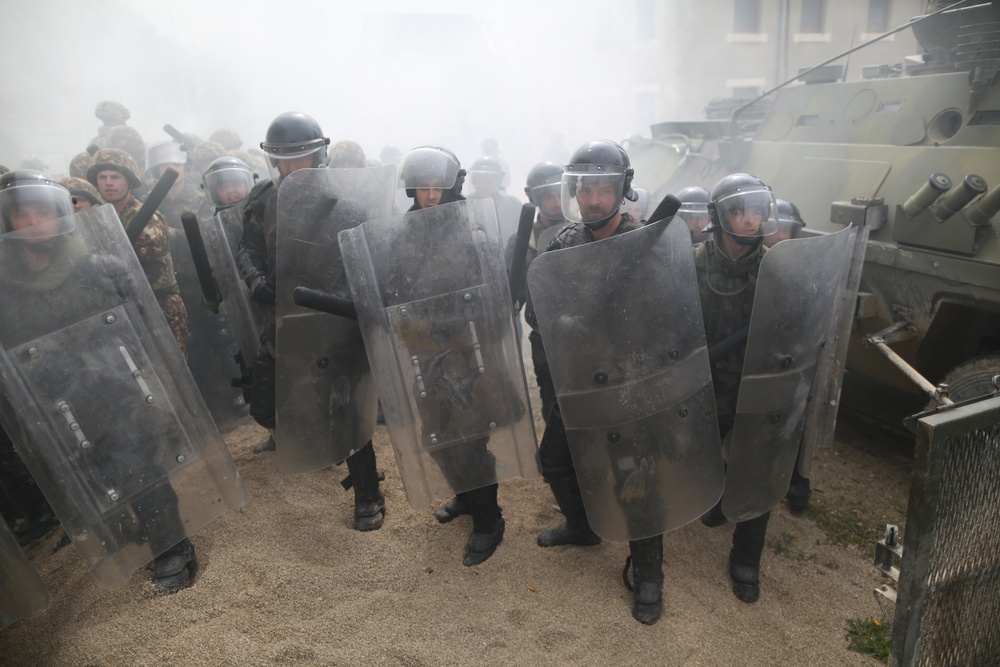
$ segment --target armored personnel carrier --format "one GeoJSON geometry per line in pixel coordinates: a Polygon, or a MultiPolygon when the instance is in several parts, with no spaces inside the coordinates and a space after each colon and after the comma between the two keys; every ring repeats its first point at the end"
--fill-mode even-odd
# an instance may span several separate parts
{"type": "Polygon", "coordinates": [[[771,105],[750,120],[742,117],[749,104],[739,106],[728,119],[654,125],[652,140],[629,148],[636,171],[654,194],[653,200],[691,185],[710,187],[725,174],[738,171],[756,174],[782,198],[796,202],[806,222],[806,233],[823,234],[865,221],[870,230],[845,372],[843,402],[890,423],[931,403],[962,399],[994,391],[994,377],[1000,375],[1000,245],[994,220],[1000,204],[1000,3],[992,2],[936,11],[908,23],[924,52],[902,62],[866,67],[861,81],[840,81],[841,68],[821,67],[770,93],[771,105]]]}

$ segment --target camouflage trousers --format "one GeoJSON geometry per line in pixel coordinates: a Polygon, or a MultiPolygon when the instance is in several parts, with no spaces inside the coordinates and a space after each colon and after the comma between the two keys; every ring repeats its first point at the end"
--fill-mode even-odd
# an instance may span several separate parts
{"type": "Polygon", "coordinates": [[[187,310],[182,299],[179,294],[158,295],[158,302],[185,360],[189,357],[187,344],[189,335],[187,310]]]}

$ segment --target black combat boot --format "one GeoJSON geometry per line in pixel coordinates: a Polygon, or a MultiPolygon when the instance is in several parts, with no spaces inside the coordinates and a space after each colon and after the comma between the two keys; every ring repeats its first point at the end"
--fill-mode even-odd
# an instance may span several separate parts
{"type": "Polygon", "coordinates": [[[455,495],[444,505],[433,512],[434,516],[437,521],[442,524],[448,523],[460,516],[465,515],[470,513],[466,493],[462,492],[455,495]]]}
{"type": "Polygon", "coordinates": [[[253,454],[259,454],[270,451],[276,451],[276,445],[272,432],[266,440],[256,445],[253,449],[253,454]]]}
{"type": "Polygon", "coordinates": [[[379,488],[379,476],[376,466],[376,458],[371,441],[346,460],[355,495],[354,522],[354,528],[360,532],[378,530],[383,525],[385,510],[384,497],[379,488]]]}
{"type": "Polygon", "coordinates": [[[701,522],[708,527],[715,527],[723,525],[727,523],[727,519],[723,513],[721,507],[722,500],[721,500],[707,512],[701,516],[701,522]]]}
{"type": "Polygon", "coordinates": [[[629,542],[631,557],[627,560],[623,576],[626,587],[634,592],[633,617],[640,622],[647,625],[656,624],[662,613],[662,587],[664,578],[662,569],[663,553],[662,535],[629,542]],[[629,581],[628,572],[631,563],[633,583],[629,581]]]}
{"type": "Polygon", "coordinates": [[[155,558],[153,568],[152,581],[158,593],[163,594],[171,594],[190,586],[197,568],[194,549],[189,539],[185,538],[183,540],[155,558]]]}
{"type": "Polygon", "coordinates": [[[469,537],[463,562],[464,566],[475,566],[489,559],[503,539],[505,524],[497,501],[498,485],[494,484],[472,490],[465,494],[473,522],[473,529],[469,537]]]}
{"type": "Polygon", "coordinates": [[[730,572],[734,594],[741,600],[750,603],[756,602],[759,597],[759,568],[761,555],[765,544],[766,532],[770,512],[761,516],[747,521],[737,523],[733,536],[733,545],[729,558],[730,572]]]}
{"type": "Polygon", "coordinates": [[[545,547],[564,545],[593,546],[601,543],[601,538],[591,528],[586,514],[580,489],[574,472],[567,474],[549,474],[546,479],[550,486],[561,511],[567,520],[553,528],[540,533],[537,538],[538,546],[545,547]]]}
{"type": "Polygon", "coordinates": [[[795,515],[802,515],[807,509],[811,493],[810,482],[809,478],[803,477],[799,472],[797,466],[793,471],[789,489],[786,496],[790,512],[795,515]]]}

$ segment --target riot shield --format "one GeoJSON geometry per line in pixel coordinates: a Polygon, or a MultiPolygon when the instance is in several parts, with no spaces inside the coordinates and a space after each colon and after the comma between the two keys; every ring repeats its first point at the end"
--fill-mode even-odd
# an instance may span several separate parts
{"type": "Polygon", "coordinates": [[[816,378],[817,365],[824,346],[834,343],[840,310],[833,307],[844,288],[851,259],[855,230],[848,228],[826,236],[788,240],[777,244],[766,253],[760,265],[734,422],[728,449],[726,483],[721,510],[732,521],[746,521],[770,511],[786,495],[799,448],[807,406],[815,382],[829,382],[831,378],[816,378]]]}
{"type": "Polygon", "coordinates": [[[349,290],[336,234],[370,219],[391,214],[396,172],[390,167],[360,169],[309,169],[296,171],[283,179],[278,193],[276,333],[276,434],[278,467],[285,472],[310,472],[341,462],[368,442],[374,430],[378,400],[358,322],[300,307],[293,302],[292,291],[301,286],[347,298],[349,290]]]}
{"type": "Polygon", "coordinates": [[[537,478],[536,441],[528,400],[523,365],[515,337],[510,296],[495,208],[490,200],[468,200],[376,220],[339,234],[351,289],[407,497],[413,508],[424,508],[437,499],[515,477],[537,478]]]}
{"type": "Polygon", "coordinates": [[[46,586],[20,547],[15,537],[9,529],[5,520],[0,515],[0,627],[5,627],[17,619],[33,618],[46,610],[50,603],[51,597],[46,586]]]}
{"type": "Polygon", "coordinates": [[[132,572],[229,509],[237,509],[249,499],[246,489],[212,420],[112,206],[104,205],[60,220],[60,232],[28,239],[11,232],[0,239],[0,390],[0,419],[98,585],[112,591],[126,584],[132,572]]]}
{"type": "Polygon", "coordinates": [[[541,254],[533,263],[527,277],[589,522],[596,533],[609,540],[634,540],[658,535],[682,526],[709,510],[722,494],[724,478],[713,390],[690,235],[684,222],[667,220],[597,242],[541,254]]]}
{"type": "Polygon", "coordinates": [[[207,224],[202,226],[204,243],[222,299],[218,309],[226,316],[234,334],[245,367],[251,367],[258,351],[261,331],[265,315],[250,297],[248,289],[237,267],[236,260],[239,244],[242,237],[242,207],[237,206],[222,210],[207,224]]]}

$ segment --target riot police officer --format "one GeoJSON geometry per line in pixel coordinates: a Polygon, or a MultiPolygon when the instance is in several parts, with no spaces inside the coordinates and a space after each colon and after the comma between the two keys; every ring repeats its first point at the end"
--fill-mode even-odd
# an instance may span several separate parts
{"type": "Polygon", "coordinates": [[[676,196],[681,202],[681,207],[676,214],[688,224],[691,235],[692,244],[697,245],[707,239],[711,235],[705,231],[710,223],[708,211],[708,204],[710,200],[710,194],[706,188],[699,186],[684,187],[676,196]]]}
{"type": "Polygon", "coordinates": [[[503,190],[502,185],[506,176],[506,170],[502,162],[496,157],[485,156],[474,161],[469,170],[468,174],[473,190],[469,198],[494,198],[501,230],[502,241],[506,243],[507,239],[516,234],[521,208],[521,202],[503,190]]]}
{"type": "MultiPolygon", "coordinates": [[[[766,251],[765,238],[776,231],[771,191],[760,179],[745,173],[727,175],[714,186],[707,209],[711,218],[710,237],[696,249],[696,264],[707,342],[710,347],[739,334],[750,322],[760,265],[766,251]]],[[[729,561],[733,591],[738,598],[746,602],[756,602],[759,596],[759,567],[769,516],[768,512],[750,520],[738,522],[734,531],[729,561]]],[[[720,433],[724,441],[733,428],[746,347],[745,340],[713,362],[712,371],[720,433]]],[[[708,526],[720,525],[727,520],[718,505],[701,519],[708,526]]]]}
{"type": "MultiPolygon", "coordinates": [[[[623,200],[634,201],[637,197],[632,188],[633,171],[627,154],[621,146],[610,140],[596,140],[583,145],[574,152],[562,175],[561,205],[564,217],[571,222],[547,246],[546,253],[598,241],[641,228],[641,222],[622,210],[623,200]]],[[[550,486],[566,521],[538,535],[537,542],[542,547],[562,545],[592,546],[601,543],[601,537],[594,532],[589,523],[557,397],[553,403],[539,449],[543,477],[550,486]]],[[[634,594],[633,617],[645,624],[654,624],[662,613],[662,534],[629,542],[634,594]]],[[[536,316],[530,310],[525,317],[530,324],[536,316]]]]}
{"type": "Polygon", "coordinates": [[[778,229],[775,233],[765,238],[764,242],[767,247],[771,247],[777,242],[798,237],[805,226],[805,224],[797,207],[793,202],[783,199],[776,199],[776,207],[778,222],[778,229]]]}
{"type": "Polygon", "coordinates": [[[244,161],[234,157],[225,156],[215,159],[209,166],[202,176],[201,187],[214,207],[214,215],[221,211],[246,202],[255,183],[256,176],[244,161]]]}
{"type": "MultiPolygon", "coordinates": [[[[314,118],[299,112],[287,112],[276,117],[269,126],[261,147],[267,155],[271,178],[258,182],[251,193],[244,214],[244,231],[238,259],[239,268],[254,300],[266,309],[261,345],[254,365],[250,413],[258,423],[272,431],[275,427],[275,357],[276,353],[275,306],[277,288],[292,290],[295,286],[275,285],[278,213],[278,188],[285,177],[299,169],[327,167],[327,147],[330,142],[314,118]]],[[[379,480],[374,450],[370,441],[346,459],[355,494],[354,528],[361,531],[378,530],[382,525],[385,511],[384,498],[379,488],[379,480]]]]}

